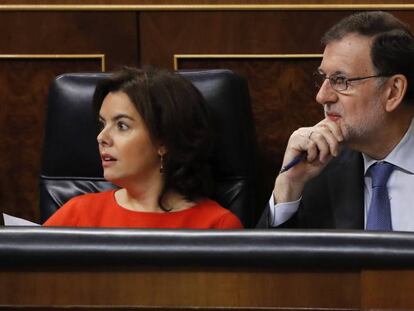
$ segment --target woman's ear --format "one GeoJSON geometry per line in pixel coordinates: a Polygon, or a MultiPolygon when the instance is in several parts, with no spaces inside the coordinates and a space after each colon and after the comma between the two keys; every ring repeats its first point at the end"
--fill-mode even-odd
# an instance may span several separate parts
{"type": "Polygon", "coordinates": [[[391,112],[395,110],[402,102],[407,89],[407,80],[405,76],[400,74],[396,74],[391,77],[389,82],[387,83],[389,86],[387,99],[385,109],[387,112],[391,112]]]}

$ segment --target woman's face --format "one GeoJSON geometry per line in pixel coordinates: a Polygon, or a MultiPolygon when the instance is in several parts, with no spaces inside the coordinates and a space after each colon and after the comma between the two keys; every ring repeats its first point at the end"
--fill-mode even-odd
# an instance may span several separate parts
{"type": "Polygon", "coordinates": [[[160,178],[160,158],[158,152],[158,147],[153,144],[146,126],[136,108],[127,95],[123,92],[111,92],[105,97],[100,110],[99,115],[101,126],[101,131],[97,137],[105,179],[119,186],[124,187],[133,183],[144,183],[153,181],[154,178],[160,178]]]}

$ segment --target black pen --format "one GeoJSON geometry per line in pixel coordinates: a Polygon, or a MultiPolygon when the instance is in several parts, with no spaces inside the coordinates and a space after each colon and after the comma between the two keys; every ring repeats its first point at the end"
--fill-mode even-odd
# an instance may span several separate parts
{"type": "Polygon", "coordinates": [[[301,152],[301,153],[293,158],[289,163],[282,167],[282,168],[279,173],[280,174],[287,171],[288,170],[295,166],[299,163],[306,157],[307,153],[305,152],[301,152]]]}

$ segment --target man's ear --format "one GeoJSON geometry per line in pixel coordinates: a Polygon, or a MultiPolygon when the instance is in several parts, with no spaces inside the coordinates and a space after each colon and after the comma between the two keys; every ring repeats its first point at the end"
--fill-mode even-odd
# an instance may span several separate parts
{"type": "Polygon", "coordinates": [[[396,74],[391,77],[387,84],[389,88],[388,91],[386,104],[385,109],[387,112],[391,112],[395,110],[402,102],[407,89],[407,80],[405,76],[401,74],[396,74]]]}

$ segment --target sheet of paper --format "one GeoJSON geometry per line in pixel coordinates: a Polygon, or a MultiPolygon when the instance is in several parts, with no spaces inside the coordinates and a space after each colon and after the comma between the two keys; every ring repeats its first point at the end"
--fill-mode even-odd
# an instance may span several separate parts
{"type": "Polygon", "coordinates": [[[40,225],[30,221],[20,218],[16,217],[3,213],[4,225],[7,226],[40,226],[40,225]]]}

